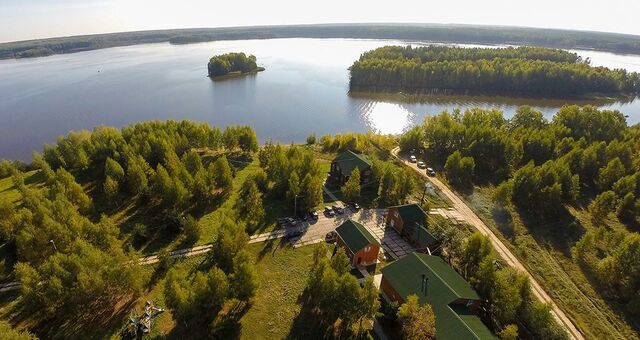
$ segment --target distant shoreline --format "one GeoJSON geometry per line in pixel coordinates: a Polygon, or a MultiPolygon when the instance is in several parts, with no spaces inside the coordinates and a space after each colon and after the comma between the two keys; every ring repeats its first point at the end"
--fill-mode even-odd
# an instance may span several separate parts
{"type": "Polygon", "coordinates": [[[178,29],[101,34],[0,43],[0,59],[12,59],[29,58],[72,53],[115,47],[154,43],[186,44],[215,41],[290,38],[335,38],[358,39],[389,39],[421,42],[496,45],[504,44],[521,46],[522,45],[570,49],[592,50],[615,53],[640,55],[640,36],[624,34],[584,31],[495,26],[425,24],[319,24],[313,25],[265,26],[216,28],[178,29]]]}

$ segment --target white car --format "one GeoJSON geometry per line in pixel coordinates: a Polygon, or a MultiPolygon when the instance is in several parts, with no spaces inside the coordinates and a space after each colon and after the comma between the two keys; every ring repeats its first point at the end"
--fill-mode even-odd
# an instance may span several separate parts
{"type": "Polygon", "coordinates": [[[417,167],[423,169],[421,168],[426,168],[426,164],[422,161],[418,161],[417,163],[417,167]]]}
{"type": "Polygon", "coordinates": [[[417,161],[417,160],[416,156],[412,155],[410,157],[410,162],[412,163],[416,163],[417,161]]]}
{"type": "Polygon", "coordinates": [[[435,170],[431,168],[427,168],[426,171],[427,175],[431,177],[435,177],[436,175],[435,170]]]}

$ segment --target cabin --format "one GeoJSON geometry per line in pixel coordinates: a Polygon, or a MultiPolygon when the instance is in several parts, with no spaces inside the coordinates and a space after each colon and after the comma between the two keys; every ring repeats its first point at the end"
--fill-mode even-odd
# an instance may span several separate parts
{"type": "Polygon", "coordinates": [[[388,265],[382,269],[381,290],[383,297],[389,302],[404,303],[409,295],[416,295],[421,304],[427,303],[431,305],[435,316],[436,336],[437,340],[460,339],[496,339],[492,333],[477,315],[481,299],[469,283],[440,257],[414,252],[388,265]]]}
{"type": "Polygon", "coordinates": [[[417,204],[407,204],[388,208],[386,216],[386,225],[393,228],[410,243],[422,252],[426,252],[427,248],[432,249],[436,248],[440,241],[426,229],[427,221],[427,215],[421,207],[417,204]]]}
{"type": "Polygon", "coordinates": [[[376,266],[380,249],[380,244],[363,225],[350,219],[348,219],[335,229],[337,235],[336,246],[343,248],[350,260],[352,265],[356,267],[363,267],[376,266]]]}
{"type": "Polygon", "coordinates": [[[350,150],[348,150],[341,153],[332,161],[330,169],[330,179],[335,182],[341,185],[345,183],[349,178],[354,169],[358,168],[360,172],[360,180],[361,184],[366,184],[372,179],[372,162],[365,157],[350,150]]]}

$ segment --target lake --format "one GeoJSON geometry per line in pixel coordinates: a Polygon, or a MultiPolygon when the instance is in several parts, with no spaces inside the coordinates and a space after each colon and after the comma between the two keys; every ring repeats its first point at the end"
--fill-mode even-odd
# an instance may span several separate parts
{"type": "MultiPolygon", "coordinates": [[[[456,108],[483,107],[503,110],[510,117],[519,105],[526,104],[540,109],[549,118],[567,101],[461,96],[418,97],[400,95],[349,95],[348,90],[348,67],[365,51],[386,45],[406,45],[408,42],[383,40],[326,39],[274,39],[259,40],[224,41],[186,45],[154,44],[115,48],[33,59],[0,61],[0,158],[29,160],[32,150],[41,151],[43,144],[55,142],[56,137],[72,130],[89,129],[97,125],[123,126],[133,122],[156,119],[187,119],[206,122],[219,127],[235,124],[252,125],[262,142],[269,139],[285,143],[304,141],[313,132],[319,136],[329,133],[376,131],[382,133],[399,133],[430,115],[456,108]],[[254,75],[214,82],[207,78],[206,64],[211,56],[234,51],[255,54],[259,64],[267,70],[254,75]]],[[[581,56],[591,58],[592,64],[640,71],[640,57],[590,51],[575,51],[581,56]]],[[[627,115],[630,123],[640,122],[640,99],[629,102],[602,105],[607,108],[619,109],[627,115]]]]}

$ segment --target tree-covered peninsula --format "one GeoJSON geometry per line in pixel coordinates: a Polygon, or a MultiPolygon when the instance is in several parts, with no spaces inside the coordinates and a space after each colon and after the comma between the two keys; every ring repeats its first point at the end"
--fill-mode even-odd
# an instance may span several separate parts
{"type": "Polygon", "coordinates": [[[262,71],[265,69],[256,65],[256,57],[253,55],[247,55],[244,53],[228,53],[226,54],[218,55],[211,58],[208,64],[208,73],[210,77],[219,77],[229,75],[238,75],[262,71]]]}
{"type": "Polygon", "coordinates": [[[352,90],[381,91],[433,92],[438,91],[513,94],[556,97],[577,97],[597,95],[615,95],[634,94],[640,92],[640,77],[637,73],[619,69],[612,70],[604,67],[592,67],[588,59],[584,60],[574,53],[553,49],[531,47],[505,48],[468,48],[441,46],[414,47],[386,46],[364,53],[350,68],[350,86],[352,90]]]}

